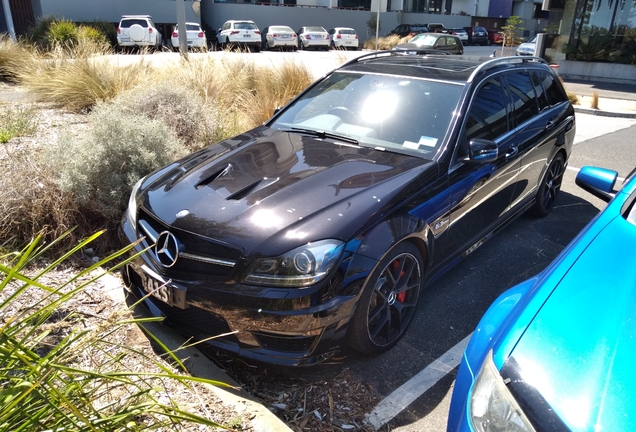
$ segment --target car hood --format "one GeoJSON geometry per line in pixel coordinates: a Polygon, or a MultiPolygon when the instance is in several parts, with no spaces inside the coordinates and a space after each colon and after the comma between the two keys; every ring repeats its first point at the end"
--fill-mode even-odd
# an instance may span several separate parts
{"type": "Polygon", "coordinates": [[[535,387],[552,408],[571,430],[636,430],[636,399],[632,396],[636,385],[634,366],[636,357],[636,259],[633,249],[636,244],[636,228],[622,217],[617,215],[596,237],[572,266],[531,322],[511,354],[519,365],[523,380],[535,387]]]}
{"type": "Polygon", "coordinates": [[[282,253],[290,247],[312,240],[331,238],[345,240],[394,206],[396,198],[408,188],[409,181],[427,168],[436,172],[436,163],[417,157],[360,147],[293,133],[282,132],[262,126],[240,136],[211,146],[153,174],[143,182],[141,193],[141,203],[144,209],[168,225],[240,246],[247,252],[257,250],[261,253],[282,253]]]}

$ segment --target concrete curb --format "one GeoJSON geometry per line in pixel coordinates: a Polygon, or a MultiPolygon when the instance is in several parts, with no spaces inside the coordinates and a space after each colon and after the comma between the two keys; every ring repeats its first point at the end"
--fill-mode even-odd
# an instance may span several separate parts
{"type": "Polygon", "coordinates": [[[608,117],[623,118],[627,118],[636,119],[636,113],[618,112],[608,111],[596,109],[580,107],[574,105],[575,112],[598,116],[608,117]]]}
{"type": "MultiPolygon", "coordinates": [[[[290,428],[250,394],[241,389],[239,385],[195,347],[189,347],[184,349],[180,349],[175,353],[184,363],[189,373],[194,376],[222,382],[238,389],[220,387],[209,385],[210,390],[226,404],[234,408],[238,414],[248,413],[244,419],[250,423],[250,430],[257,432],[293,432],[290,428]]],[[[170,349],[175,350],[185,345],[186,341],[181,335],[160,323],[144,323],[145,327],[156,337],[170,349]]],[[[127,307],[122,280],[109,273],[102,276],[99,280],[103,286],[103,291],[115,301],[127,307]]],[[[140,307],[135,312],[145,316],[150,316],[144,308],[140,307]]]]}

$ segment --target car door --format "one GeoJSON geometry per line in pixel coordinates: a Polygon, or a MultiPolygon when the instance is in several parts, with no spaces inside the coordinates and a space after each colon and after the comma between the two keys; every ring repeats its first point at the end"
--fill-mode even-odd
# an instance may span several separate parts
{"type": "Polygon", "coordinates": [[[573,124],[573,115],[568,109],[569,101],[552,74],[547,71],[534,70],[529,72],[519,71],[505,74],[505,78],[513,100],[515,128],[514,140],[519,149],[521,159],[520,176],[517,189],[514,194],[512,206],[520,206],[533,198],[535,194],[545,169],[552,159],[560,146],[565,144],[565,133],[573,124]]]}
{"type": "Polygon", "coordinates": [[[469,253],[481,244],[495,227],[507,216],[518,176],[520,160],[512,138],[511,121],[511,106],[508,92],[500,77],[495,76],[488,79],[478,87],[465,113],[465,118],[455,151],[454,161],[449,169],[450,203],[449,222],[445,238],[441,245],[443,249],[442,256],[453,256],[459,252],[469,253]],[[473,139],[487,139],[497,144],[498,156],[495,161],[487,163],[470,163],[462,161],[467,155],[468,143],[473,139]]]}

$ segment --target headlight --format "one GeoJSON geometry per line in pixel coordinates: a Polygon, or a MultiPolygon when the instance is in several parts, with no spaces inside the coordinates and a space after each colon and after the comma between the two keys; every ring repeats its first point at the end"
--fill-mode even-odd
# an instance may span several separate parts
{"type": "Polygon", "coordinates": [[[304,287],[312,285],[324,279],[337,263],[344,246],[343,242],[336,240],[323,240],[302,246],[280,256],[272,258],[260,258],[255,260],[244,280],[247,283],[261,285],[291,287],[304,287]]]}
{"type": "Polygon", "coordinates": [[[127,209],[126,216],[134,230],[136,228],[137,212],[138,205],[137,204],[137,194],[140,187],[145,177],[137,182],[133,187],[131,192],[127,209]]]}
{"type": "Polygon", "coordinates": [[[474,429],[479,432],[523,432],[534,431],[534,429],[507,388],[492,359],[492,351],[490,351],[478,375],[472,391],[470,402],[470,419],[474,429]]]}

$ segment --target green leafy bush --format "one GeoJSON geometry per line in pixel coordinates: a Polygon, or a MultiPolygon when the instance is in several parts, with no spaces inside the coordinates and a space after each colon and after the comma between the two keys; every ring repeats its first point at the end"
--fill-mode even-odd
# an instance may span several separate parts
{"type": "Polygon", "coordinates": [[[609,34],[597,34],[599,33],[590,36],[587,42],[581,41],[580,39],[576,45],[565,44],[562,50],[566,55],[567,53],[569,59],[581,61],[608,61],[612,52],[613,46],[615,41],[613,36],[609,34]]]}
{"type": "Polygon", "coordinates": [[[132,113],[113,104],[101,104],[90,116],[88,129],[79,137],[61,135],[56,145],[51,146],[46,153],[46,157],[56,176],[56,182],[62,191],[71,193],[79,211],[102,219],[106,228],[114,228],[125,210],[131,188],[140,178],[180,157],[188,153],[178,139],[162,121],[150,119],[142,114],[132,113]]]}

